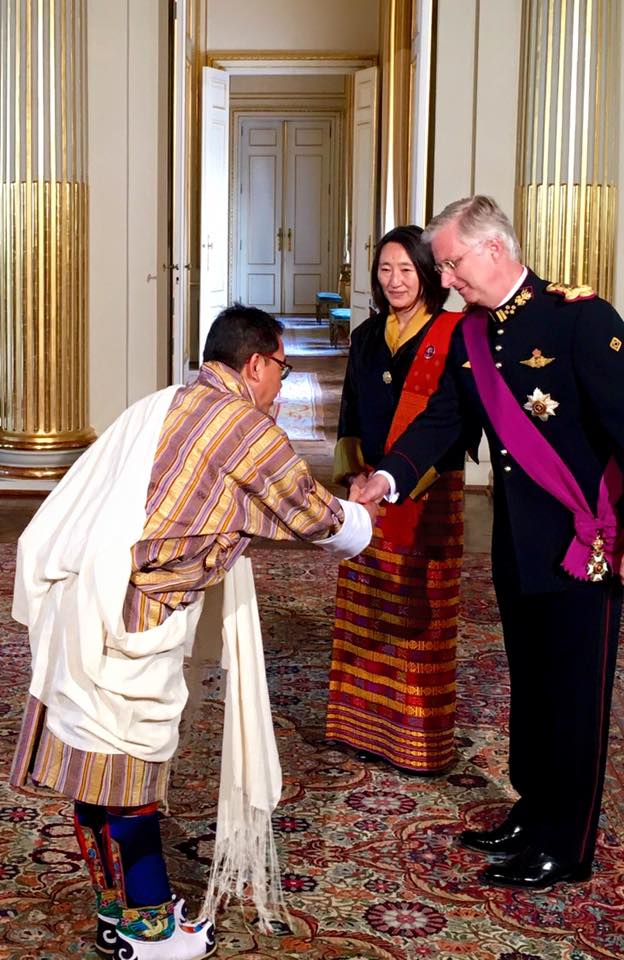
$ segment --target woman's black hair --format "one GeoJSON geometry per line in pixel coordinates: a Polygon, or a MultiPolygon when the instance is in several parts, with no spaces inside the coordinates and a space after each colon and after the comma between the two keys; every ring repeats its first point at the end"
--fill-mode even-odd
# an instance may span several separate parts
{"type": "Polygon", "coordinates": [[[384,294],[377,275],[382,250],[385,245],[391,242],[401,244],[416,269],[421,289],[421,299],[429,312],[433,315],[439,313],[447,299],[449,291],[442,286],[440,276],[435,269],[433,256],[430,246],[421,239],[423,231],[418,225],[397,226],[384,235],[376,245],[371,271],[371,289],[374,302],[380,312],[386,317],[392,308],[384,294]]]}

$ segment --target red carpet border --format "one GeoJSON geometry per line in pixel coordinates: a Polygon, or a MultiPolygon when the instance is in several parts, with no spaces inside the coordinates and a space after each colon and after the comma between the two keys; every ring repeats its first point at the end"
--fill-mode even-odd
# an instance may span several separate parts
{"type": "MultiPolygon", "coordinates": [[[[469,556],[463,578],[459,654],[458,760],[454,768],[438,778],[412,778],[380,763],[365,765],[322,741],[336,566],[318,550],[262,548],[252,552],[262,619],[273,710],[284,775],[284,795],[274,819],[291,925],[278,925],[272,938],[258,933],[253,911],[231,904],[218,919],[219,957],[258,960],[299,956],[311,960],[415,960],[421,958],[492,960],[582,960],[587,958],[624,958],[624,673],[621,659],[615,696],[607,786],[594,878],[587,884],[559,887],[538,894],[482,887],[477,880],[484,859],[456,846],[455,837],[464,826],[488,825],[503,814],[510,801],[506,779],[506,715],[508,691],[504,657],[486,556],[469,556]]],[[[28,644],[24,631],[9,618],[14,548],[0,544],[0,959],[7,960],[93,959],[93,900],[73,835],[70,804],[58,798],[14,794],[5,783],[28,676],[28,644]]],[[[170,796],[171,810],[162,827],[175,890],[198,908],[211,855],[219,765],[218,744],[222,705],[208,699],[185,724],[185,745],[178,755],[170,796]]],[[[204,677],[206,691],[215,679],[204,677]]]]}

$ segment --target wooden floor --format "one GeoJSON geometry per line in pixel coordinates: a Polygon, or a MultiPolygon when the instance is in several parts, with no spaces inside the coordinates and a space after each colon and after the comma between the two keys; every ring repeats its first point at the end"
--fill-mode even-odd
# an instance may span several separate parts
{"type": "MultiPolygon", "coordinates": [[[[313,319],[283,319],[287,326],[285,333],[286,358],[292,363],[295,371],[315,373],[321,386],[322,400],[321,417],[326,439],[293,441],[293,445],[299,454],[306,459],[316,477],[341,497],[345,491],[333,485],[331,479],[332,463],[341,392],[347,357],[347,345],[340,342],[335,349],[329,346],[327,322],[318,325],[313,319]]],[[[491,499],[485,492],[466,492],[466,552],[488,552],[490,544],[491,516],[491,499]]],[[[11,542],[17,538],[41,502],[41,497],[31,497],[0,495],[0,542],[11,542]]]]}

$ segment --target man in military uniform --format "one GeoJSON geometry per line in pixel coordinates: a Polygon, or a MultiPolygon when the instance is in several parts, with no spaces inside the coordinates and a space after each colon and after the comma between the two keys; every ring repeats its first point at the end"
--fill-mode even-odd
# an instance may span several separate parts
{"type": "Polygon", "coordinates": [[[494,478],[493,576],[502,622],[511,680],[510,735],[510,780],[519,796],[505,821],[493,830],[465,830],[459,837],[463,845],[498,857],[481,875],[485,883],[540,888],[558,881],[582,881],[590,876],[604,779],[610,708],[621,607],[621,516],[624,461],[624,325],[614,309],[587,287],[572,288],[546,282],[521,265],[518,241],[506,216],[490,198],[478,196],[450,204],[426,229],[443,285],[457,289],[468,305],[465,318],[456,329],[443,378],[426,411],[413,422],[382,461],[359,499],[404,498],[459,437],[482,426],[489,440],[494,478]]]}

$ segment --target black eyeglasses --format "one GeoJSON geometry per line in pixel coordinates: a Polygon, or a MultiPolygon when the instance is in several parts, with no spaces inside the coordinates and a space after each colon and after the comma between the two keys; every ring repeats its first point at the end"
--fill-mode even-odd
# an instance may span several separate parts
{"type": "Polygon", "coordinates": [[[285,380],[293,369],[292,365],[288,364],[287,362],[283,361],[272,355],[262,354],[265,358],[275,361],[281,367],[280,380],[285,380]]]}

